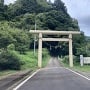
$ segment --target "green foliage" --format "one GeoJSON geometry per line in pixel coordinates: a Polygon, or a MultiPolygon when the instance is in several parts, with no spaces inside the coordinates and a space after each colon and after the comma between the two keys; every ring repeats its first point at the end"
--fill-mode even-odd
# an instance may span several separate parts
{"type": "Polygon", "coordinates": [[[17,51],[17,54],[20,58],[23,63],[24,63],[21,67],[21,69],[34,69],[38,67],[37,55],[37,51],[36,50],[36,55],[34,55],[33,50],[29,50],[31,51],[27,51],[26,54],[19,54],[17,51]]]}
{"type": "Polygon", "coordinates": [[[42,58],[42,67],[45,67],[48,63],[48,62],[50,59],[50,55],[48,50],[44,48],[43,47],[42,58]]]}
{"type": "Polygon", "coordinates": [[[63,62],[67,64],[69,64],[69,56],[65,56],[63,59],[63,62]]]}
{"type": "Polygon", "coordinates": [[[16,28],[14,27],[25,30],[29,30],[34,26],[35,22],[35,14],[31,14],[27,13],[26,14],[19,16],[18,16],[12,21],[10,21],[10,26],[16,28]]]}
{"type": "Polygon", "coordinates": [[[6,20],[8,19],[7,9],[8,9],[7,5],[4,5],[4,0],[0,0],[0,21],[7,19],[6,20]]]}
{"type": "Polygon", "coordinates": [[[10,44],[13,42],[13,38],[6,29],[9,29],[7,24],[2,22],[0,24],[0,48],[5,48],[10,44]]]}
{"type": "Polygon", "coordinates": [[[82,55],[87,56],[86,51],[86,46],[85,48],[86,42],[85,37],[83,32],[79,35],[75,35],[73,38],[73,42],[74,40],[73,45],[73,51],[74,55],[78,56],[82,55]]]}
{"type": "Polygon", "coordinates": [[[48,4],[44,1],[46,0],[44,0],[40,2],[40,0],[18,0],[14,3],[16,4],[13,4],[9,5],[9,10],[10,12],[9,13],[11,14],[11,18],[13,18],[13,17],[21,15],[27,13],[39,13],[43,12],[47,10],[48,4]],[[44,3],[43,4],[43,2],[44,2],[44,3]]]}
{"type": "Polygon", "coordinates": [[[61,0],[55,0],[54,3],[54,8],[59,11],[62,11],[67,14],[67,10],[65,5],[64,4],[61,0]]]}
{"type": "MultiPolygon", "coordinates": [[[[1,21],[0,26],[0,48],[7,48],[8,45],[13,44],[15,45],[15,50],[17,50],[21,52],[19,53],[24,53],[29,49],[32,39],[30,39],[31,37],[31,35],[27,34],[27,30],[28,31],[32,29],[35,29],[35,21],[36,23],[36,29],[39,30],[46,30],[50,29],[51,30],[74,31],[80,31],[78,24],[78,21],[75,19],[71,18],[67,12],[67,10],[65,4],[60,0],[55,0],[54,3],[48,2],[46,1],[48,0],[18,0],[13,4],[11,4],[7,6],[3,5],[0,7],[1,17],[0,15],[1,20],[10,20],[7,22],[3,21],[3,24],[1,21]]],[[[85,48],[84,46],[86,45],[84,34],[80,34],[82,35],[75,35],[73,38],[73,47],[74,55],[80,56],[79,55],[79,54],[83,54],[86,55],[85,48]]],[[[56,53],[58,49],[60,52],[59,54],[59,51],[57,55],[68,55],[68,45],[67,43],[51,42],[50,41],[49,46],[45,45],[46,47],[55,46],[52,51],[56,51],[53,53],[56,53]],[[55,48],[56,46],[60,46],[59,48],[55,48]]],[[[55,37],[62,38],[62,35],[60,37],[59,35],[55,36],[51,35],[53,36],[45,36],[48,37],[55,37]]],[[[68,36],[63,36],[63,37],[67,37],[68,36]]]]}
{"type": "Polygon", "coordinates": [[[67,30],[65,31],[72,30],[79,30],[79,29],[78,25],[77,20],[71,18],[67,13],[66,7],[65,7],[64,3],[60,0],[55,0],[54,5],[52,2],[51,4],[49,3],[45,0],[33,0],[27,1],[29,0],[21,1],[23,0],[19,0],[13,5],[9,7],[13,10],[15,11],[11,12],[14,13],[12,12],[16,13],[14,15],[17,13],[18,13],[20,14],[16,15],[16,19],[15,17],[12,23],[11,21],[11,24],[9,25],[14,26],[21,29],[26,29],[31,30],[29,29],[34,29],[35,21],[36,18],[37,29],[44,29],[59,30],[67,30]],[[26,12],[22,13],[20,12],[23,12],[23,10],[26,12]],[[19,9],[18,10],[14,10],[15,9],[19,9]],[[36,7],[37,5],[37,9],[36,7]],[[19,10],[19,12],[17,11],[19,10]]]}
{"type": "Polygon", "coordinates": [[[90,57],[90,37],[88,36],[85,37],[86,42],[85,47],[86,49],[85,50],[87,54],[88,57],[90,57]]]}
{"type": "Polygon", "coordinates": [[[11,44],[7,46],[7,50],[10,50],[14,51],[15,49],[15,45],[13,44],[11,44]]]}
{"type": "MultiPolygon", "coordinates": [[[[74,65],[76,65],[79,61],[80,63],[80,61],[79,57],[73,55],[73,57],[74,65]]],[[[64,62],[62,63],[69,64],[69,56],[64,56],[62,61],[64,62]]]]}
{"type": "Polygon", "coordinates": [[[14,30],[13,33],[11,30],[11,33],[14,39],[15,39],[14,46],[15,44],[15,49],[19,51],[21,52],[19,53],[25,53],[25,50],[26,52],[29,48],[30,40],[28,34],[26,32],[18,30],[14,30]]]}
{"type": "Polygon", "coordinates": [[[19,57],[14,53],[10,51],[3,51],[0,55],[0,69],[2,70],[6,70],[10,69],[15,70],[20,70],[22,64],[19,57]]]}
{"type": "Polygon", "coordinates": [[[72,19],[70,18],[71,17],[65,14],[61,11],[57,11],[53,10],[45,14],[46,18],[45,19],[45,24],[44,25],[50,29],[53,30],[61,30],[68,31],[68,28],[71,27],[72,19]],[[68,23],[68,24],[67,25],[67,23],[68,23]]]}
{"type": "Polygon", "coordinates": [[[25,50],[26,52],[29,48],[30,44],[30,37],[28,33],[22,30],[20,30],[16,28],[11,28],[7,22],[1,22],[0,27],[1,25],[0,30],[0,48],[7,48],[8,45],[13,44],[15,45],[15,50],[21,51],[19,52],[21,53],[25,53],[25,50]],[[4,24],[4,28],[3,26],[4,24]]]}

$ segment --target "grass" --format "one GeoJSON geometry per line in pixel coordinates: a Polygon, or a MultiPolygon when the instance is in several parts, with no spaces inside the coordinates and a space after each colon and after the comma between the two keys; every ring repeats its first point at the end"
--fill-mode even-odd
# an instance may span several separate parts
{"type": "MultiPolygon", "coordinates": [[[[36,53],[34,57],[33,50],[30,51],[25,53],[27,54],[25,55],[20,55],[21,60],[25,63],[24,64],[22,67],[22,71],[24,69],[32,69],[33,70],[38,68],[38,53],[36,49],[36,53]]],[[[47,49],[43,49],[42,60],[42,67],[45,67],[47,64],[50,57],[50,56],[47,49]]]]}
{"type": "MultiPolygon", "coordinates": [[[[34,56],[33,50],[29,50],[31,51],[26,52],[26,54],[20,54],[20,53],[15,51],[14,53],[19,57],[20,57],[20,58],[23,63],[23,65],[21,67],[22,72],[24,70],[29,70],[27,69],[36,70],[38,67],[38,52],[36,49],[36,53],[34,56]]],[[[43,57],[42,63],[42,67],[45,67],[47,64],[50,58],[50,57],[49,53],[47,49],[43,49],[42,59],[43,57]]],[[[2,76],[15,73],[18,71],[12,70],[2,70],[4,71],[0,71],[0,76],[2,76]]]]}
{"type": "Polygon", "coordinates": [[[43,57],[42,63],[42,67],[45,67],[50,59],[50,57],[49,53],[47,49],[43,49],[42,59],[43,57]]]}
{"type": "Polygon", "coordinates": [[[37,50],[35,56],[32,49],[31,51],[26,52],[25,56],[24,54],[19,54],[19,58],[20,57],[22,62],[24,63],[21,68],[21,70],[29,69],[33,69],[33,70],[37,68],[37,50]]]}
{"type": "Polygon", "coordinates": [[[3,70],[5,71],[0,71],[0,76],[3,76],[15,73],[17,72],[14,70],[3,70]]]}
{"type": "Polygon", "coordinates": [[[90,74],[90,65],[84,65],[82,68],[80,65],[76,65],[72,68],[75,70],[85,72],[89,72],[90,74]]]}
{"type": "Polygon", "coordinates": [[[62,62],[63,66],[66,67],[67,67],[76,71],[87,72],[88,73],[89,72],[90,74],[90,65],[79,66],[81,65],[79,63],[73,64],[75,65],[71,68],[69,65],[69,64],[62,62]]]}

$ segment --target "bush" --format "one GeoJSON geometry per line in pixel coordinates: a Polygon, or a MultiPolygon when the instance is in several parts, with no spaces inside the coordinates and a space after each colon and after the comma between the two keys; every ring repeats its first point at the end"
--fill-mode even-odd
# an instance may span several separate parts
{"type": "Polygon", "coordinates": [[[11,44],[7,46],[8,51],[9,50],[13,50],[11,51],[15,50],[15,45],[13,44],[11,44]]]}
{"type": "Polygon", "coordinates": [[[16,70],[20,70],[22,62],[21,62],[19,57],[13,52],[9,51],[3,51],[0,55],[0,69],[3,70],[9,70],[7,69],[16,70]]]}
{"type": "Polygon", "coordinates": [[[17,29],[13,31],[10,31],[12,35],[12,36],[15,40],[15,42],[13,43],[15,46],[15,50],[20,52],[21,54],[25,54],[26,51],[29,50],[30,43],[30,39],[28,34],[26,34],[28,33],[17,29]]]}
{"type": "Polygon", "coordinates": [[[63,59],[63,62],[67,64],[69,64],[69,56],[65,56],[63,59]]]}
{"type": "MultiPolygon", "coordinates": [[[[74,64],[76,64],[80,62],[80,61],[79,57],[73,55],[73,60],[74,64]]],[[[69,56],[65,56],[63,59],[63,62],[67,64],[69,64],[69,56]]]]}

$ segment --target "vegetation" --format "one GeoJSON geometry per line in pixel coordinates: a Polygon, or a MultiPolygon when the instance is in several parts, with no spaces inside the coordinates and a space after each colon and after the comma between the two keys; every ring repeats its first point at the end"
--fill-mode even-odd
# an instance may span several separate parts
{"type": "Polygon", "coordinates": [[[90,65],[85,65],[82,67],[81,68],[80,63],[74,63],[74,67],[70,68],[69,64],[68,63],[64,63],[62,60],[62,65],[65,67],[72,69],[76,71],[87,72],[85,73],[90,73],[90,65]]]}
{"type": "MultiPolygon", "coordinates": [[[[24,64],[23,64],[22,69],[30,69],[28,68],[33,69],[39,68],[38,67],[38,60],[37,62],[38,56],[37,58],[38,54],[36,49],[36,52],[34,56],[33,50],[32,50],[28,52],[27,51],[25,55],[19,55],[23,63],[24,62],[24,64]]],[[[43,57],[42,62],[42,67],[45,67],[46,66],[50,56],[49,55],[49,51],[48,53],[47,49],[43,49],[43,54],[42,59],[43,57]]]]}
{"type": "Polygon", "coordinates": [[[4,21],[0,22],[0,48],[2,49],[4,49],[2,48],[7,49],[8,45],[13,44],[15,45],[15,50],[20,51],[20,53],[23,53],[29,49],[30,43],[30,38],[29,34],[26,33],[28,32],[15,28],[11,28],[8,24],[8,22],[2,22],[4,21]]]}
{"type": "Polygon", "coordinates": [[[73,69],[79,71],[90,73],[90,65],[84,65],[82,68],[80,65],[76,65],[73,69]]]}
{"type": "Polygon", "coordinates": [[[85,50],[87,54],[87,56],[89,56],[90,58],[90,37],[86,36],[86,43],[87,41],[86,46],[86,50],[85,50]]]}
{"type": "Polygon", "coordinates": [[[17,55],[12,52],[8,51],[3,51],[2,53],[1,51],[0,58],[0,70],[9,70],[7,69],[16,70],[20,70],[22,63],[20,60],[20,59],[17,55]]]}
{"type": "MultiPolygon", "coordinates": [[[[20,65],[17,69],[30,67],[31,68],[37,67],[37,61],[35,57],[34,58],[33,53],[29,52],[32,48],[33,50],[33,35],[29,34],[28,30],[35,29],[35,22],[36,24],[36,29],[39,30],[56,30],[61,31],[59,30],[68,31],[80,31],[77,20],[72,18],[67,12],[67,9],[64,3],[60,0],[55,0],[53,4],[52,2],[45,0],[18,0],[13,4],[8,5],[4,5],[4,0],[0,0],[0,58],[3,62],[4,66],[5,66],[7,60],[7,63],[9,63],[10,68],[1,68],[4,69],[16,69],[16,67],[11,68],[11,62],[13,66],[14,59],[17,64],[15,66],[18,64],[20,65]],[[29,62],[32,63],[34,64],[29,64],[29,62]],[[35,63],[34,61],[33,59],[35,59],[35,63]],[[23,62],[25,63],[20,63],[23,62]],[[20,53],[17,53],[18,52],[20,53]],[[21,58],[18,58],[19,57],[21,58]],[[28,62],[25,62],[26,61],[28,62]]],[[[89,51],[87,51],[85,46],[87,42],[87,44],[88,50],[90,47],[88,46],[90,46],[88,42],[86,41],[86,37],[85,37],[83,32],[82,31],[81,35],[75,35],[73,38],[74,42],[73,43],[73,47],[74,55],[78,57],[79,57],[80,54],[83,54],[85,56],[89,56],[90,54],[87,53],[90,53],[89,51]]],[[[58,56],[56,55],[63,56],[68,55],[68,43],[64,42],[44,42],[43,47],[46,48],[47,48],[51,55],[53,55],[58,56]]],[[[51,35],[47,35],[49,36],[44,35],[44,37],[56,37],[60,38],[62,37],[66,37],[68,36],[56,35],[57,36],[51,35]]],[[[47,55],[46,52],[48,51],[44,51],[44,54],[47,55]]],[[[48,63],[45,60],[44,60],[44,63],[48,63]]],[[[47,57],[45,56],[43,56],[44,59],[47,57]]],[[[36,41],[36,47],[38,46],[36,41]]]]}
{"type": "Polygon", "coordinates": [[[17,52],[16,51],[17,55],[21,58],[21,61],[25,64],[23,64],[21,69],[23,70],[28,69],[36,69],[38,67],[37,54],[37,50],[35,56],[34,55],[33,50],[26,52],[26,54],[20,54],[17,52]]]}
{"type": "MultiPolygon", "coordinates": [[[[36,70],[38,67],[38,63],[37,58],[38,60],[37,54],[38,54],[36,49],[35,57],[34,54],[33,50],[29,50],[31,51],[28,51],[24,54],[20,54],[19,52],[15,51],[12,52],[8,51],[12,54],[7,53],[9,54],[4,54],[4,58],[2,55],[3,59],[3,63],[1,59],[0,60],[0,70],[1,68],[1,66],[3,70],[1,70],[0,71],[0,76],[11,74],[17,72],[18,69],[23,70],[21,71],[31,69],[32,70],[36,70]],[[13,57],[9,55],[11,55],[14,54],[14,56],[13,57]],[[9,59],[6,59],[6,55],[7,57],[9,59]],[[16,65],[19,64],[19,67],[16,65]],[[3,64],[5,66],[2,66],[3,64]]],[[[50,58],[49,51],[48,53],[47,49],[43,49],[43,54],[42,67],[45,67],[47,65],[48,61],[50,58]]]]}
{"type": "Polygon", "coordinates": [[[42,67],[45,67],[48,63],[48,62],[50,59],[50,55],[48,50],[47,49],[43,49],[43,53],[42,56],[43,60],[42,63],[42,67]]]}

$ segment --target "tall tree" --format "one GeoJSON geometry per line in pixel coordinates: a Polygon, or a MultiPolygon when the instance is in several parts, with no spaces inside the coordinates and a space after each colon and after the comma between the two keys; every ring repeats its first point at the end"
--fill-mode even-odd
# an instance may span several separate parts
{"type": "Polygon", "coordinates": [[[14,4],[10,5],[9,6],[9,10],[11,13],[12,17],[17,16],[28,13],[40,13],[44,12],[48,9],[50,5],[47,5],[49,4],[45,1],[47,0],[17,0],[14,4]]]}
{"type": "Polygon", "coordinates": [[[54,3],[55,9],[60,11],[61,10],[65,13],[67,13],[67,10],[65,4],[60,0],[55,0],[54,3]]]}
{"type": "Polygon", "coordinates": [[[0,0],[0,4],[3,5],[4,5],[4,0],[0,0]]]}

